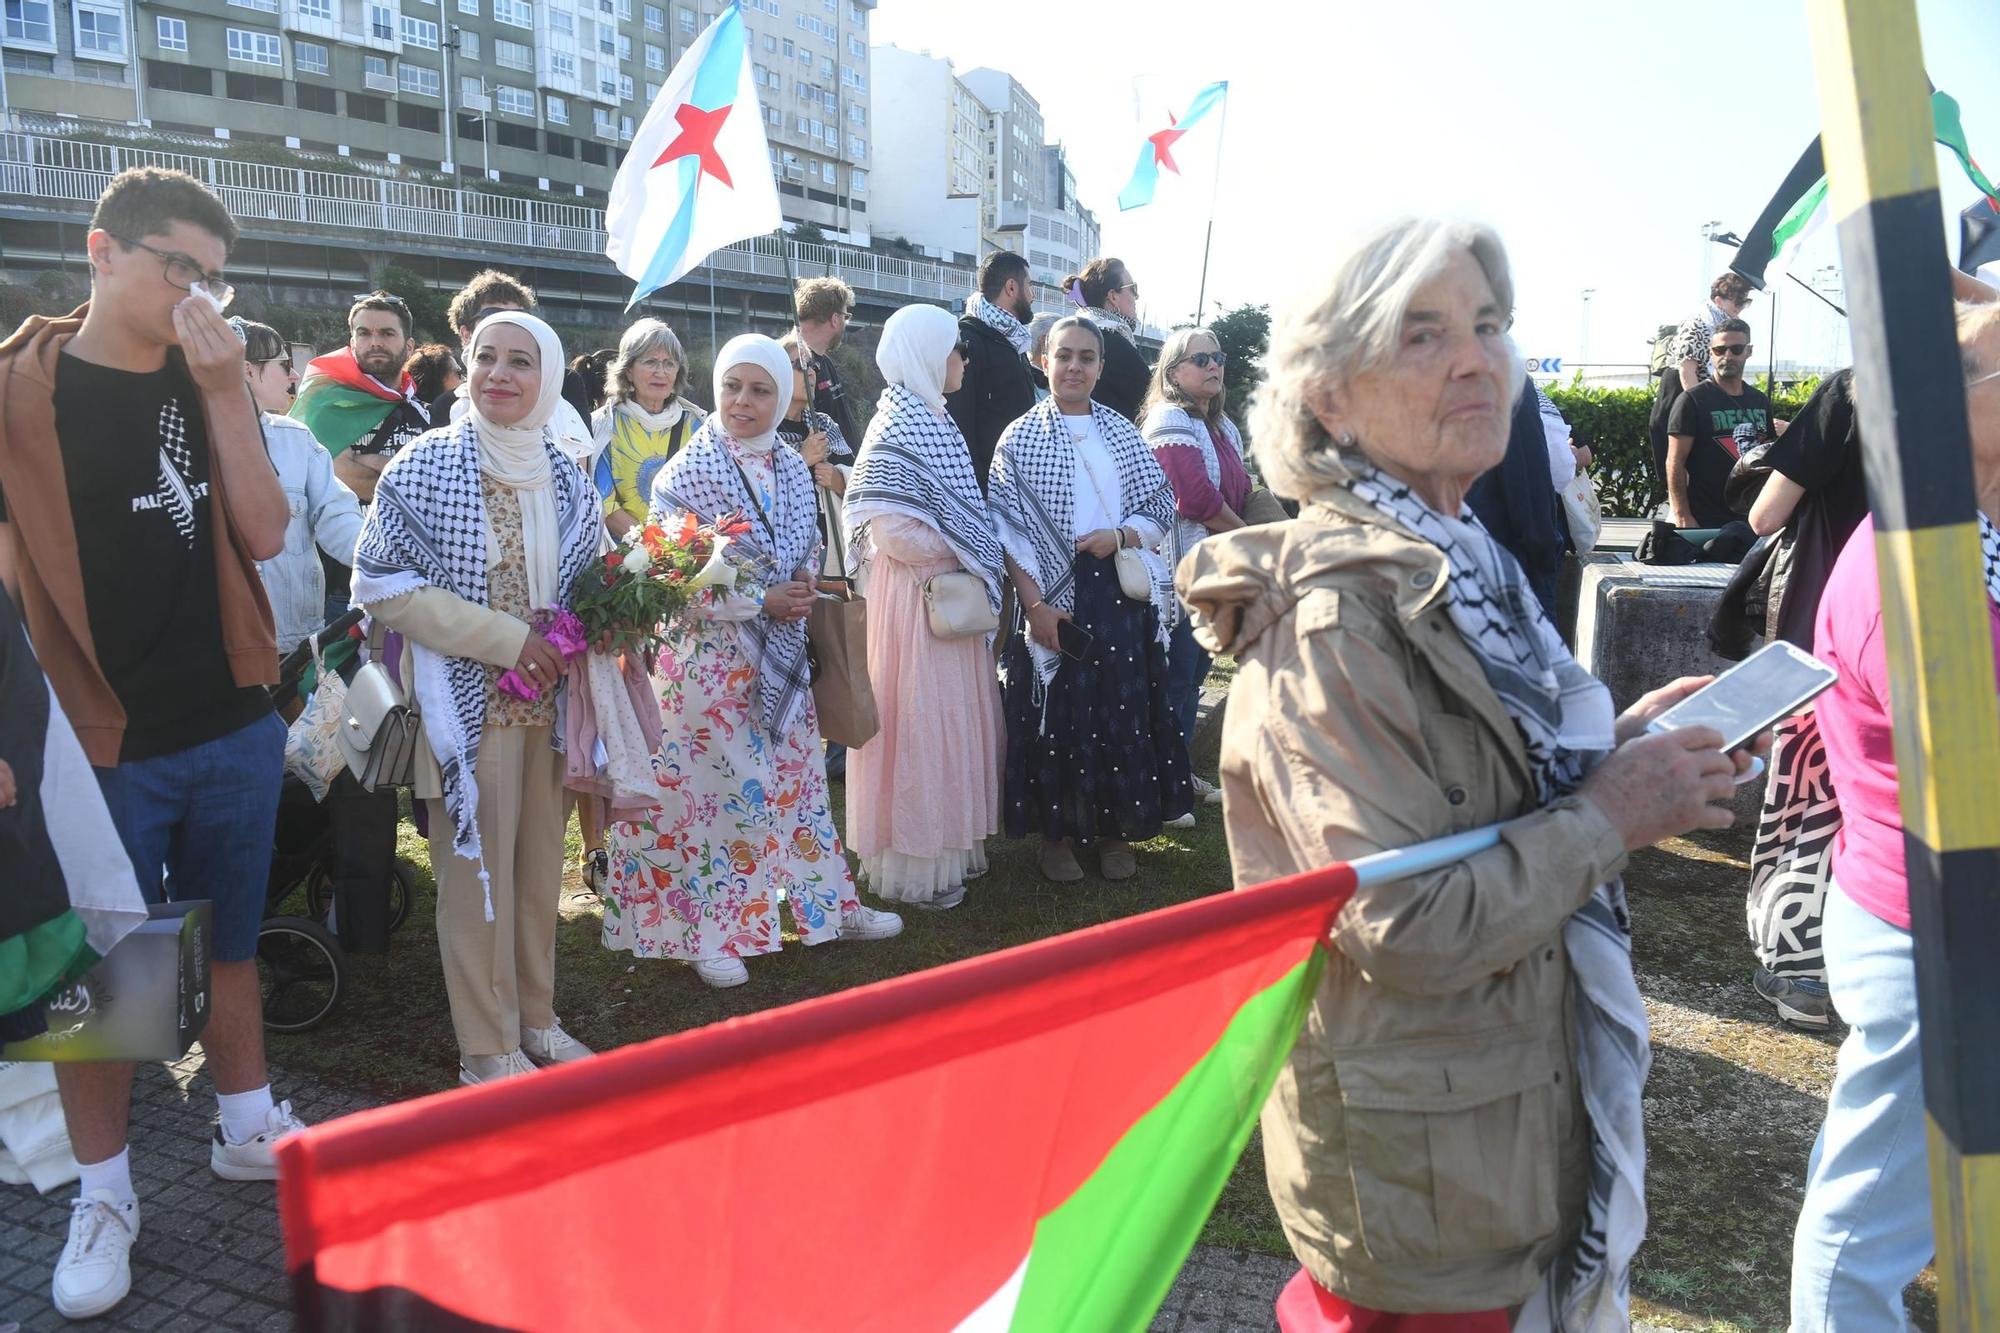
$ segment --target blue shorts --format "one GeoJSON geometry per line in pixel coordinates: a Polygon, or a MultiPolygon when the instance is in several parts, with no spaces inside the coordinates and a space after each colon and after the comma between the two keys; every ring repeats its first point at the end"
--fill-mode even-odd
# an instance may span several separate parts
{"type": "Polygon", "coordinates": [[[206,899],[212,902],[214,959],[221,963],[253,960],[264,912],[283,770],[286,727],[274,711],[234,732],[174,753],[95,770],[107,805],[147,902],[206,899]]]}

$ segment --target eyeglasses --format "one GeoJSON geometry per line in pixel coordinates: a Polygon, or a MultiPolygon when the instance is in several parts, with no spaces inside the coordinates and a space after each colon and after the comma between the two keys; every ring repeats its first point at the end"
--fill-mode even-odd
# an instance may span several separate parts
{"type": "Polygon", "coordinates": [[[1183,362],[1191,363],[1199,368],[1206,369],[1211,366],[1220,367],[1224,366],[1226,362],[1226,354],[1219,351],[1214,353],[1200,352],[1187,355],[1182,358],[1183,362]]]}
{"type": "Polygon", "coordinates": [[[218,309],[226,308],[233,299],[235,288],[218,274],[210,274],[191,258],[177,252],[163,250],[141,241],[109,233],[122,244],[143,250],[164,262],[164,279],[172,286],[184,291],[193,291],[197,283],[216,302],[218,309]]]}
{"type": "Polygon", "coordinates": [[[1966,389],[1968,390],[1993,380],[2000,379],[2000,370],[1995,370],[1966,381],[1966,389]]]}
{"type": "Polygon", "coordinates": [[[282,354],[264,358],[252,358],[246,359],[246,364],[253,366],[263,366],[283,362],[288,362],[289,358],[282,354]]]}
{"type": "Polygon", "coordinates": [[[1745,343],[1741,344],[1722,344],[1712,345],[1711,350],[1712,354],[1717,357],[1730,356],[1746,356],[1750,348],[1750,344],[1745,343]]]}
{"type": "Polygon", "coordinates": [[[679,369],[679,363],[671,357],[665,356],[655,356],[646,358],[636,363],[639,370],[649,373],[657,373],[675,371],[679,369]]]}

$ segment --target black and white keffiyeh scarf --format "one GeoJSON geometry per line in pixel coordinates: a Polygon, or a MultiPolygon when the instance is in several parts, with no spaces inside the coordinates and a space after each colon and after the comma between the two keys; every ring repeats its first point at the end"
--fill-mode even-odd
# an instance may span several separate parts
{"type": "MultiPolygon", "coordinates": [[[[1516,1321],[1517,1333],[1621,1333],[1629,1327],[1630,1266],[1646,1228],[1642,1094],[1650,1063],[1647,1021],[1632,969],[1630,923],[1622,879],[1604,883],[1564,925],[1564,943],[1571,963],[1582,1096],[1590,1122],[1592,1169],[1584,1228],[1572,1246],[1554,1260],[1516,1321]]],[[[1456,518],[1435,512],[1403,484],[1362,463],[1345,487],[1415,536],[1441,549],[1448,564],[1447,611],[1524,740],[1543,805],[1568,794],[1615,743],[1615,715],[1608,691],[1575,661],[1546,617],[1515,561],[1465,507],[1456,518]]]]}
{"type": "MultiPolygon", "coordinates": [[[[487,606],[487,523],[475,426],[469,416],[448,427],[427,432],[399,454],[381,476],[358,539],[351,593],[353,605],[364,607],[426,587],[437,587],[476,605],[487,606]]],[[[454,853],[481,861],[475,773],[486,708],[486,665],[470,658],[453,656],[412,638],[413,690],[425,733],[441,769],[444,803],[452,821],[454,853]]],[[[557,513],[558,575],[562,596],[598,550],[600,503],[579,470],[544,432],[557,513]]],[[[486,919],[493,919],[489,890],[486,919]]]]}
{"type": "Polygon", "coordinates": [[[823,434],[827,441],[827,462],[842,465],[852,464],[854,457],[853,451],[836,421],[824,413],[807,410],[799,421],[780,423],[777,432],[778,439],[796,451],[810,433],[816,430],[823,434]]]}
{"type": "Polygon", "coordinates": [[[1003,335],[1016,351],[1024,356],[1028,354],[1032,341],[1032,331],[1010,312],[990,301],[980,293],[975,293],[967,300],[966,313],[1003,335]]]}
{"type": "MultiPolygon", "coordinates": [[[[1045,602],[1064,611],[1074,611],[1074,538],[1076,448],[1055,398],[1042,401],[1007,428],[997,445],[989,476],[988,504],[1004,549],[1035,581],[1045,602]]],[[[1120,414],[1093,402],[1091,415],[1117,469],[1124,513],[1114,520],[1137,516],[1156,524],[1170,546],[1175,528],[1175,502],[1171,485],[1135,426],[1120,414]]],[[[1171,560],[1155,551],[1141,551],[1154,581],[1152,603],[1158,615],[1158,639],[1166,644],[1177,613],[1171,560]]],[[[1027,644],[1042,684],[1053,681],[1061,658],[1030,639],[1027,644]]]]}
{"type": "Polygon", "coordinates": [[[997,615],[1000,607],[1004,557],[988,503],[978,485],[964,438],[950,416],[941,416],[901,384],[885,387],[845,492],[844,518],[848,534],[848,573],[855,574],[872,557],[871,522],[880,515],[901,515],[925,521],[940,533],[965,571],[979,575],[986,584],[989,603],[997,615]]]}
{"type": "Polygon", "coordinates": [[[1989,597],[1995,606],[2000,606],[2000,530],[1983,512],[1978,515],[1982,550],[1985,582],[1989,597]]]}
{"type": "Polygon", "coordinates": [[[1136,329],[1132,322],[1116,312],[1103,307],[1085,306],[1078,311],[1104,332],[1115,334],[1136,345],[1136,329]]]}
{"type": "MultiPolygon", "coordinates": [[[[768,509],[759,503],[715,416],[711,416],[656,476],[652,496],[653,521],[662,523],[665,513],[691,513],[704,524],[738,512],[749,521],[748,531],[730,541],[730,557],[752,569],[766,588],[792,579],[801,568],[818,569],[819,533],[814,483],[809,468],[794,450],[781,444],[772,449],[774,505],[768,509]]],[[[781,737],[798,721],[811,685],[805,621],[779,622],[761,614],[730,623],[759,678],[760,712],[768,738],[781,737]]]]}

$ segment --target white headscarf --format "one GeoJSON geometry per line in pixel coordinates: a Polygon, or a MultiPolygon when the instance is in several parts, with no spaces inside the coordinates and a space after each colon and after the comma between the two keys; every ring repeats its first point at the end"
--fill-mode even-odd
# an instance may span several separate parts
{"type": "Polygon", "coordinates": [[[715,361],[713,379],[716,430],[730,434],[722,413],[723,380],[728,370],[747,364],[761,369],[771,376],[777,394],[776,409],[770,428],[758,436],[737,441],[753,454],[769,454],[777,443],[777,424],[783,418],[785,405],[790,399],[793,375],[797,368],[791,357],[778,342],[764,335],[746,334],[732,339],[723,346],[715,361]]]}
{"type": "Polygon", "coordinates": [[[897,310],[885,323],[876,354],[877,364],[889,384],[903,386],[941,416],[946,414],[944,383],[949,356],[959,340],[958,320],[941,307],[917,303],[897,310]]]}
{"type": "MultiPolygon", "coordinates": [[[[506,311],[489,316],[476,327],[468,354],[469,369],[475,370],[480,347],[498,327],[512,325],[528,331],[536,343],[540,378],[539,394],[524,418],[510,426],[497,425],[484,415],[476,398],[468,394],[467,400],[477,439],[482,475],[517,492],[521,506],[524,556],[531,606],[537,610],[552,607],[560,597],[558,565],[560,555],[555,500],[545,442],[551,438],[547,427],[559,404],[564,365],[560,340],[547,323],[523,311],[506,311]]],[[[489,570],[501,561],[498,539],[489,522],[487,537],[489,570]]]]}

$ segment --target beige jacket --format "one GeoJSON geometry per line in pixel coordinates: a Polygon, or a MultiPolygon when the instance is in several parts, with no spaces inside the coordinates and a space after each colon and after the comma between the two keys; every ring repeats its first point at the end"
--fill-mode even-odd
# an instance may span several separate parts
{"type": "Polygon", "coordinates": [[[1224,726],[1222,781],[1235,882],[1247,885],[1505,820],[1501,845],[1446,870],[1359,890],[1336,919],[1328,964],[1301,1037],[1262,1116],[1269,1189],[1296,1255],[1318,1282],[1369,1309],[1458,1313],[1518,1305],[1583,1218],[1588,1169],[1587,1129],[1576,1082],[1563,921],[1626,861],[1622,837],[1591,802],[1572,797],[1538,810],[1526,754],[1513,724],[1447,615],[1445,557],[1340,491],[1288,522],[1218,534],[1182,562],[1178,580],[1204,645],[1239,659],[1224,726]]]}

